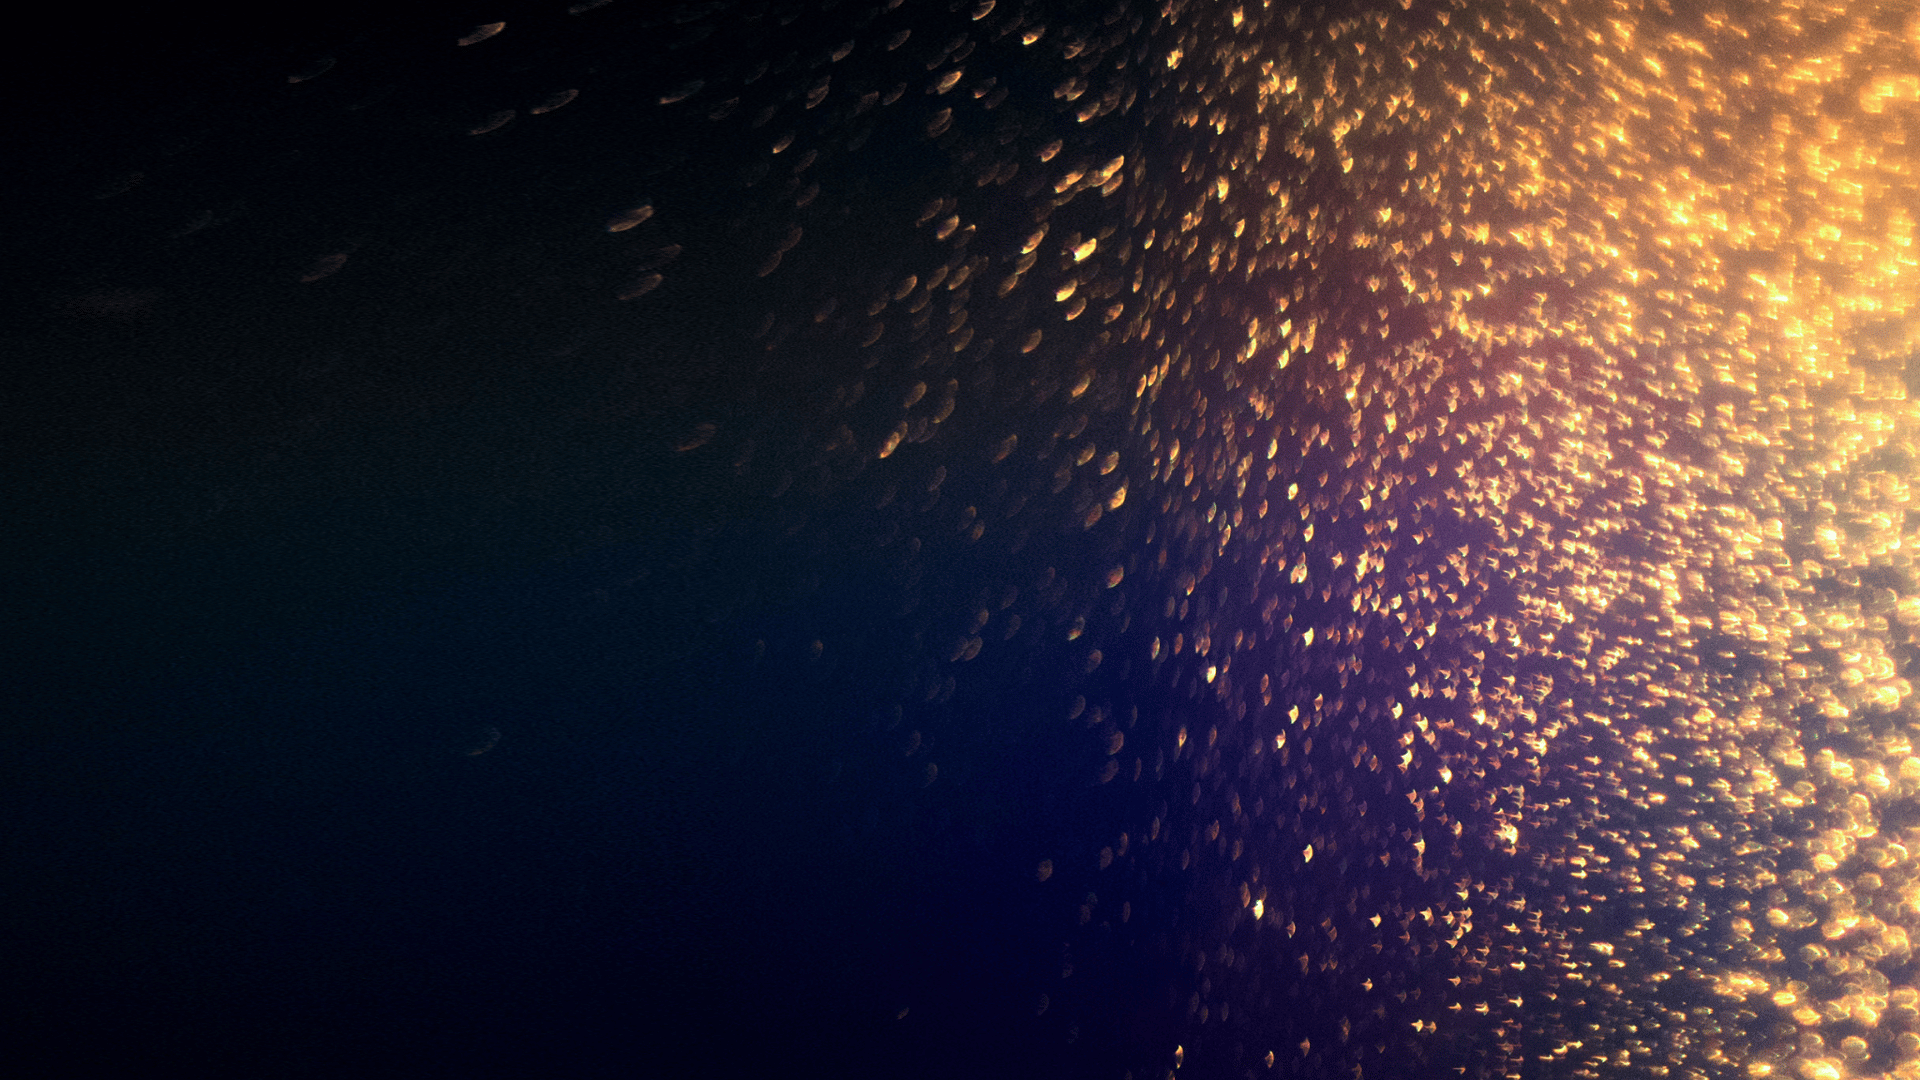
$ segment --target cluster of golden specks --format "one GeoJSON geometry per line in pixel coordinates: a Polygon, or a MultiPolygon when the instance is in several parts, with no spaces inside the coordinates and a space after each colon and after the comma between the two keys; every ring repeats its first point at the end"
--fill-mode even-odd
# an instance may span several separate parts
{"type": "Polygon", "coordinates": [[[1085,556],[960,611],[928,639],[941,673],[1017,638],[1068,656],[1087,685],[1069,714],[1100,746],[1095,782],[1142,784],[1152,809],[1085,852],[1053,852],[1034,885],[1085,893],[1075,921],[1107,928],[1137,918],[1132,881],[1184,883],[1189,1069],[1235,1053],[1295,1075],[1920,1076],[1920,998],[1904,968],[1920,900],[1910,665],[1920,613],[1907,509],[1917,438],[1901,367],[1916,345],[1915,178],[1906,147],[1920,107],[1915,23],[1898,5],[1394,2],[1320,9],[1174,2],[1052,22],[1036,6],[981,5],[941,31],[868,20],[847,53],[892,58],[862,67],[824,59],[780,101],[728,97],[711,114],[743,119],[765,146],[742,177],[782,208],[753,267],[776,298],[761,339],[775,359],[821,349],[861,357],[777,481],[872,482],[885,538],[931,560],[977,545],[1015,554],[1035,536],[1085,556]],[[895,260],[809,292],[813,215],[878,131],[938,152],[952,175],[902,216],[895,260]]]}
{"type": "Polygon", "coordinates": [[[1178,9],[1157,32],[1139,111],[1151,147],[1112,165],[1137,188],[1112,236],[1071,238],[1048,296],[1077,318],[1083,289],[1111,265],[1118,331],[1093,362],[1128,367],[1133,438],[1120,457],[1145,544],[1127,580],[1166,587],[1164,612],[1143,604],[1147,657],[1178,700],[1151,773],[1177,793],[1132,846],[1137,861],[1171,842],[1170,860],[1223,897],[1215,936],[1194,939],[1193,1022],[1268,1033],[1279,1057],[1317,1075],[1430,1062],[1489,1076],[1558,1068],[1570,1075],[1895,1074],[1914,1070],[1913,991],[1890,983],[1908,954],[1907,833],[1882,827],[1916,781],[1903,664],[1915,617],[1906,510],[1914,431],[1899,368],[1911,347],[1913,182],[1904,148],[1912,113],[1913,34],[1899,12],[1807,8],[1756,15],[1489,4],[1408,7],[1316,23],[1266,10],[1178,9]],[[1342,1003],[1304,1018],[1287,999],[1342,1003]]]}

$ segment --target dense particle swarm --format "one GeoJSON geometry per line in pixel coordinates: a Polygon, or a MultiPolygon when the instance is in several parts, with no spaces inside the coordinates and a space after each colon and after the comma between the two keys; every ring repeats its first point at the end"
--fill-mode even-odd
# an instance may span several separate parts
{"type": "MultiPolygon", "coordinates": [[[[1317,1076],[1894,1076],[1920,1071],[1909,935],[1917,912],[1908,808],[1920,782],[1906,676],[1920,614],[1907,539],[1914,428],[1902,368],[1913,348],[1915,180],[1908,166],[1920,24],[1897,6],[1671,8],[1663,4],[1394,4],[1304,10],[1179,3],[1058,17],[1011,4],[933,44],[901,87],[846,81],[843,111],[906,110],[958,179],[908,221],[926,247],[894,277],[767,323],[773,353],[821,340],[874,355],[833,397],[809,468],[881,490],[890,529],[935,562],[965,544],[1021,546],[1078,531],[1074,557],[952,621],[926,680],[934,695],[1008,638],[1060,653],[1084,686],[1067,713],[1100,751],[1091,782],[1142,785],[1146,810],[1093,848],[1050,851],[1038,882],[1085,897],[1070,919],[1111,929],[1180,906],[1185,1042],[1135,1069],[1317,1076]]],[[[801,123],[811,95],[765,125],[776,160],[848,152],[829,122],[801,123]]]]}
{"type": "MultiPolygon", "coordinates": [[[[1920,1076],[1920,993],[1910,936],[1920,932],[1920,758],[1909,674],[1920,655],[1920,592],[1909,490],[1920,439],[1905,366],[1918,345],[1920,16],[1902,4],[1392,1],[1316,6],[1188,3],[692,5],[639,28],[676,37],[648,85],[555,84],[447,121],[450,135],[518,139],[584,111],[643,103],[660,160],[580,222],[574,286],[645,321],[722,284],[745,311],[737,387],[707,396],[663,442],[689,460],[708,455],[773,512],[781,539],[877,566],[902,598],[868,663],[916,790],[942,791],[941,745],[968,739],[948,703],[1016,670],[1039,671],[1086,763],[1061,786],[1119,791],[1016,872],[1050,897],[1067,953],[1163,949],[1181,974],[1163,1002],[1183,1036],[1126,1062],[1131,1076],[1519,1077],[1920,1076]],[[891,237],[885,258],[848,263],[841,240],[868,229],[891,237]]],[[[859,647],[794,618],[753,645],[823,664],[859,647]]],[[[1070,961],[1035,989],[1035,1018],[1070,1038],[1084,1003],[1070,961]]],[[[519,26],[488,22],[457,36],[463,62],[512,45],[519,26]]],[[[337,254],[294,274],[314,289],[348,282],[373,258],[337,254]]],[[[345,58],[287,82],[317,88],[351,74],[345,58]]],[[[747,628],[778,604],[745,599],[721,614],[747,628]]],[[[572,19],[616,18],[621,5],[574,4],[572,19]]]]}
{"type": "Polygon", "coordinates": [[[985,455],[939,450],[952,489],[968,474],[984,506],[902,508],[903,529],[955,529],[969,542],[1077,527],[1124,562],[1109,577],[1081,558],[1039,598],[960,628],[947,661],[964,665],[1023,614],[1085,657],[1088,694],[1070,710],[1106,753],[1094,780],[1148,785],[1158,806],[1095,850],[1059,850],[1037,876],[1088,896],[1078,919],[1122,924],[1140,880],[1185,874],[1186,1068],[1225,1076],[1262,1063],[1292,1076],[1906,1075],[1920,1068],[1909,933],[1916,915],[1905,811],[1919,782],[1905,677],[1920,609],[1905,541],[1913,430],[1902,370],[1911,348],[1915,24],[1898,8],[1666,9],[1666,5],[1414,5],[1311,12],[1178,3],[1052,25],[1034,8],[1001,13],[926,62],[926,132],[973,181],[926,205],[913,224],[940,247],[913,271],[843,304],[841,339],[885,351],[864,383],[907,382],[894,415],[817,443],[825,468],[873,459],[891,488],[921,481],[943,425],[969,424],[985,455]],[[995,99],[1002,68],[1050,69],[1052,103],[995,99]]]}

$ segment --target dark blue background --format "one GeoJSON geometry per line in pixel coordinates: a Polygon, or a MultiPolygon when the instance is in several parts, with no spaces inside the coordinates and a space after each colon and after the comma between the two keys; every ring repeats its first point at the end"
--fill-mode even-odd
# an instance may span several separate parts
{"type": "MultiPolygon", "coordinates": [[[[723,46],[669,56],[633,24],[482,71],[440,44],[479,21],[554,22],[549,6],[372,13],[318,5],[269,16],[166,9],[100,20],[77,10],[45,41],[46,69],[21,87],[22,154],[7,167],[9,276],[3,393],[10,707],[0,785],[0,910],[7,928],[1,1052],[21,1076],[741,1075],[774,1069],[924,1076],[1107,1074],[1161,1038],[1158,953],[1120,943],[1083,959],[1077,1040],[1034,1011],[1074,898],[1028,888],[1050,843],[1122,799],[1085,781],[1084,745],[1056,732],[1066,697],[1047,653],[995,657],[943,710],[940,782],[928,789],[898,751],[915,718],[896,711],[919,652],[894,629],[904,593],[929,610],[970,604],[964,564],[903,588],[898,557],[836,548],[715,457],[676,453],[673,440],[710,415],[778,436],[808,422],[794,391],[838,371],[741,369],[757,309],[731,291],[739,265],[695,266],[681,301],[638,314],[610,305],[592,256],[554,242],[636,195],[684,196],[680,229],[715,229],[735,208],[656,168],[659,156],[721,165],[737,148],[653,140],[636,110],[577,110],[516,149],[444,135],[447,118],[540,90],[570,64],[701,67],[723,46]],[[378,77],[289,98],[283,74],[326,54],[378,77]],[[303,289],[300,269],[337,249],[373,269],[303,289]],[[400,104],[342,120],[354,94],[400,104]],[[837,642],[823,664],[806,660],[805,639],[837,642]],[[179,237],[206,210],[214,226],[179,237]]],[[[879,136],[865,206],[918,203],[946,182],[938,162],[879,136]]],[[[842,262],[897,258],[896,239],[853,218],[837,241],[842,262]]],[[[800,498],[802,521],[861,520],[829,490],[800,498]]],[[[1022,575],[1074,553],[1035,545],[1022,575]]]]}

